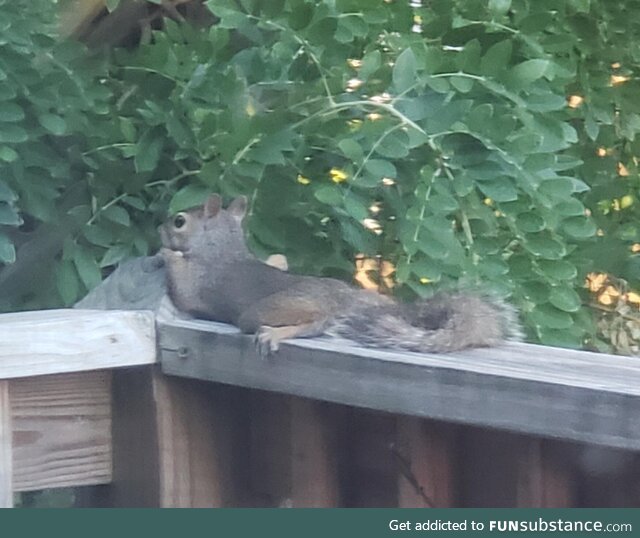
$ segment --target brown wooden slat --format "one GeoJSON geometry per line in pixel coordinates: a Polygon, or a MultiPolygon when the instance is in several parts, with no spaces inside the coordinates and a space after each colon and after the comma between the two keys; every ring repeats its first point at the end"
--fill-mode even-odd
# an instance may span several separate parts
{"type": "Polygon", "coordinates": [[[291,419],[292,449],[292,507],[339,507],[342,501],[342,494],[340,485],[341,451],[340,443],[343,437],[343,410],[328,403],[294,397],[291,402],[292,415],[291,419]]]}
{"type": "Polygon", "coordinates": [[[13,457],[13,491],[25,491],[59,487],[109,483],[111,479],[111,371],[96,371],[15,379],[10,381],[10,396],[12,421],[13,457]]]}
{"type": "Polygon", "coordinates": [[[229,326],[201,321],[172,321],[160,324],[160,353],[163,371],[169,374],[273,391],[383,411],[524,433],[626,448],[640,449],[640,362],[636,359],[521,344],[489,349],[478,349],[453,354],[427,355],[358,348],[327,339],[306,340],[302,339],[284,343],[278,353],[266,360],[261,360],[256,354],[251,337],[237,335],[237,330],[229,326]]]}
{"type": "Polygon", "coordinates": [[[13,506],[12,469],[12,432],[11,415],[9,393],[9,381],[0,381],[0,508],[8,508],[13,506]]]}
{"type": "Polygon", "coordinates": [[[455,486],[456,458],[456,430],[454,426],[413,417],[399,416],[397,423],[397,445],[394,450],[398,466],[398,506],[406,508],[415,507],[443,508],[455,506],[456,496],[455,486]]]}

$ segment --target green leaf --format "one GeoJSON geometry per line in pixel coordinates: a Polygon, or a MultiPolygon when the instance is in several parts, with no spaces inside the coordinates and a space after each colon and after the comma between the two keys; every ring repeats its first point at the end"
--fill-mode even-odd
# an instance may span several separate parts
{"type": "Polygon", "coordinates": [[[530,60],[527,60],[515,66],[511,70],[508,78],[512,85],[519,88],[524,88],[545,75],[551,64],[550,60],[538,59],[534,59],[530,60]]]}
{"type": "Polygon", "coordinates": [[[575,199],[570,199],[561,203],[554,205],[553,210],[556,213],[561,216],[584,216],[586,210],[583,204],[579,200],[575,199]]]}
{"type": "Polygon", "coordinates": [[[554,329],[569,329],[573,324],[573,319],[571,315],[565,312],[560,310],[553,306],[548,304],[544,304],[535,307],[528,317],[535,322],[538,326],[554,329]]]}
{"type": "Polygon", "coordinates": [[[404,133],[394,132],[383,136],[374,151],[383,157],[394,159],[405,157],[409,154],[408,139],[407,135],[404,133]]]}
{"type": "Polygon", "coordinates": [[[540,260],[536,263],[539,268],[541,273],[547,277],[558,280],[573,280],[577,275],[577,269],[575,265],[567,261],[561,260],[540,260]]]}
{"type": "Polygon", "coordinates": [[[101,273],[96,261],[89,253],[89,252],[77,246],[74,250],[73,255],[73,262],[83,283],[87,289],[92,289],[101,282],[101,273]]]}
{"type": "Polygon", "coordinates": [[[0,102],[0,122],[15,122],[23,120],[25,116],[23,109],[18,105],[12,102],[0,102]]]}
{"type": "Polygon", "coordinates": [[[351,138],[341,140],[338,144],[338,146],[345,156],[354,162],[358,164],[362,162],[364,155],[363,151],[361,147],[356,141],[351,138]]]}
{"type": "Polygon", "coordinates": [[[246,157],[259,163],[267,165],[274,164],[276,165],[285,163],[283,152],[288,152],[294,149],[293,145],[294,133],[292,129],[287,128],[280,131],[266,135],[252,148],[247,152],[246,157]]]}
{"type": "Polygon", "coordinates": [[[518,198],[518,192],[509,178],[505,176],[499,179],[479,182],[477,186],[486,196],[497,202],[507,202],[519,199],[518,198]]]}
{"type": "Polygon", "coordinates": [[[489,0],[488,5],[488,10],[494,17],[499,16],[506,14],[509,10],[511,6],[511,0],[489,0]]]}
{"type": "Polygon", "coordinates": [[[106,0],[106,5],[107,9],[109,12],[113,12],[118,6],[119,5],[121,0],[106,0]]]}
{"type": "Polygon", "coordinates": [[[26,130],[20,126],[9,123],[0,123],[0,142],[9,143],[21,143],[27,141],[29,137],[26,130]]]}
{"type": "Polygon", "coordinates": [[[597,229],[595,224],[592,219],[584,216],[579,217],[573,217],[563,220],[561,225],[564,232],[577,239],[585,239],[594,236],[597,229]]]}
{"type": "Polygon", "coordinates": [[[415,55],[411,49],[407,48],[398,56],[395,62],[392,73],[392,78],[395,88],[398,93],[402,93],[408,90],[417,83],[417,63],[415,55]]]}
{"type": "Polygon", "coordinates": [[[16,259],[16,254],[15,249],[11,241],[5,234],[0,231],[0,263],[9,264],[14,263],[16,259]]]}
{"type": "Polygon", "coordinates": [[[540,234],[542,235],[529,235],[525,237],[524,244],[525,248],[535,255],[545,259],[556,260],[563,258],[566,253],[566,249],[564,245],[558,241],[546,235],[540,234]]]}
{"type": "Polygon", "coordinates": [[[567,312],[575,312],[579,310],[582,304],[582,302],[579,296],[574,289],[568,286],[556,286],[552,288],[549,298],[549,301],[552,305],[561,310],[567,312]]]}
{"type": "Polygon", "coordinates": [[[326,185],[319,188],[314,191],[314,197],[319,201],[325,204],[335,206],[341,206],[343,202],[343,195],[341,189],[335,185],[326,185]]]}
{"type": "Polygon", "coordinates": [[[0,146],[0,160],[7,162],[13,162],[18,159],[19,155],[14,149],[8,146],[0,146]]]}
{"type": "Polygon", "coordinates": [[[42,114],[38,119],[40,123],[44,128],[50,132],[55,135],[62,135],[66,133],[67,127],[66,121],[61,116],[54,114],[42,114]]]}
{"type": "Polygon", "coordinates": [[[100,267],[104,268],[113,265],[115,265],[124,259],[129,257],[131,253],[130,247],[127,245],[120,244],[112,246],[108,249],[100,262],[100,267]]]}
{"type": "Polygon", "coordinates": [[[542,231],[546,226],[545,220],[537,213],[532,212],[528,212],[519,214],[516,219],[516,225],[519,230],[526,233],[532,233],[542,231]]]}
{"type": "Polygon", "coordinates": [[[17,198],[16,194],[13,191],[5,182],[0,179],[0,202],[14,202],[17,198]]]}
{"type": "Polygon", "coordinates": [[[118,224],[128,227],[130,224],[130,218],[128,212],[122,206],[112,205],[102,211],[102,215],[109,220],[118,224]]]}
{"type": "Polygon", "coordinates": [[[64,304],[68,306],[73,304],[78,299],[80,292],[80,285],[75,267],[70,261],[60,261],[55,268],[55,273],[56,287],[62,299],[64,304]]]}
{"type": "Polygon", "coordinates": [[[136,145],[134,161],[136,172],[152,172],[158,165],[164,144],[164,139],[161,134],[157,129],[150,129],[144,133],[136,145]]]}
{"type": "Polygon", "coordinates": [[[10,205],[4,202],[0,202],[0,225],[18,226],[22,224],[22,219],[14,208],[10,205]]]}
{"type": "Polygon", "coordinates": [[[209,189],[202,185],[198,184],[191,184],[176,192],[173,196],[169,204],[169,213],[174,214],[181,211],[195,207],[202,204],[211,192],[209,189]]]}
{"type": "Polygon", "coordinates": [[[390,162],[385,160],[379,159],[370,159],[366,161],[364,168],[370,173],[378,178],[378,180],[384,177],[391,178],[396,178],[397,174],[396,167],[390,162]]]}
{"type": "Polygon", "coordinates": [[[548,300],[550,293],[550,287],[543,282],[535,281],[525,281],[520,286],[523,294],[529,301],[538,304],[544,303],[548,300]]]}
{"type": "Polygon", "coordinates": [[[468,77],[458,76],[452,76],[450,80],[451,85],[461,93],[468,93],[472,89],[474,84],[474,80],[468,77]]]}
{"type": "Polygon", "coordinates": [[[358,75],[361,80],[365,81],[381,67],[382,61],[382,56],[379,50],[373,50],[364,55],[360,69],[358,71],[358,75]]]}
{"type": "Polygon", "coordinates": [[[505,40],[494,44],[490,47],[482,58],[480,64],[481,73],[486,76],[495,76],[502,72],[508,66],[512,53],[512,40],[505,40]]]}
{"type": "Polygon", "coordinates": [[[107,247],[111,246],[114,238],[111,232],[107,228],[96,225],[88,225],[83,228],[83,234],[88,241],[92,244],[103,247],[107,247]]]}
{"type": "Polygon", "coordinates": [[[370,216],[367,208],[363,201],[357,198],[352,194],[350,194],[345,197],[344,202],[344,207],[347,212],[349,216],[358,221],[361,221],[366,218],[370,216]]]}

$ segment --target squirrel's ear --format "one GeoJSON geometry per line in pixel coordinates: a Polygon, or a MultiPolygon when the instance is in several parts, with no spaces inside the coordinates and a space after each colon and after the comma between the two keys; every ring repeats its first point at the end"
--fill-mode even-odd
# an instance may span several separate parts
{"type": "Polygon", "coordinates": [[[237,197],[232,201],[227,209],[232,216],[238,220],[242,220],[246,214],[247,208],[247,197],[242,195],[237,197]]]}
{"type": "Polygon", "coordinates": [[[222,208],[222,200],[219,194],[213,194],[208,197],[203,206],[205,218],[210,218],[216,216],[222,208]]]}

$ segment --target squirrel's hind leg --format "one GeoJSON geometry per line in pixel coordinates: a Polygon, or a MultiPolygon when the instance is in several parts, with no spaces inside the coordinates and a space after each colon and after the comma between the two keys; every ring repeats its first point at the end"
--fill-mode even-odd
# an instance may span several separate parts
{"type": "Polygon", "coordinates": [[[326,321],[323,320],[315,322],[297,325],[293,325],[274,327],[264,325],[259,328],[255,335],[255,340],[257,349],[260,355],[264,357],[277,351],[281,342],[288,339],[299,337],[311,337],[318,336],[323,333],[326,327],[326,321]]]}

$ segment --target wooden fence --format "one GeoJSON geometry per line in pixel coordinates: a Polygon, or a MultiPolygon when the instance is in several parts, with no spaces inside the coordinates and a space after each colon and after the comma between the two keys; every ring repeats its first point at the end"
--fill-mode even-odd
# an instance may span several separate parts
{"type": "Polygon", "coordinates": [[[225,325],[196,321],[169,320],[156,324],[150,312],[60,310],[1,315],[0,320],[0,506],[12,506],[14,492],[76,486],[78,506],[346,506],[350,507],[419,506],[513,506],[517,507],[640,506],[640,360],[521,344],[447,355],[424,355],[366,350],[329,339],[299,340],[284,344],[278,354],[262,360],[256,355],[252,339],[225,325]]]}

